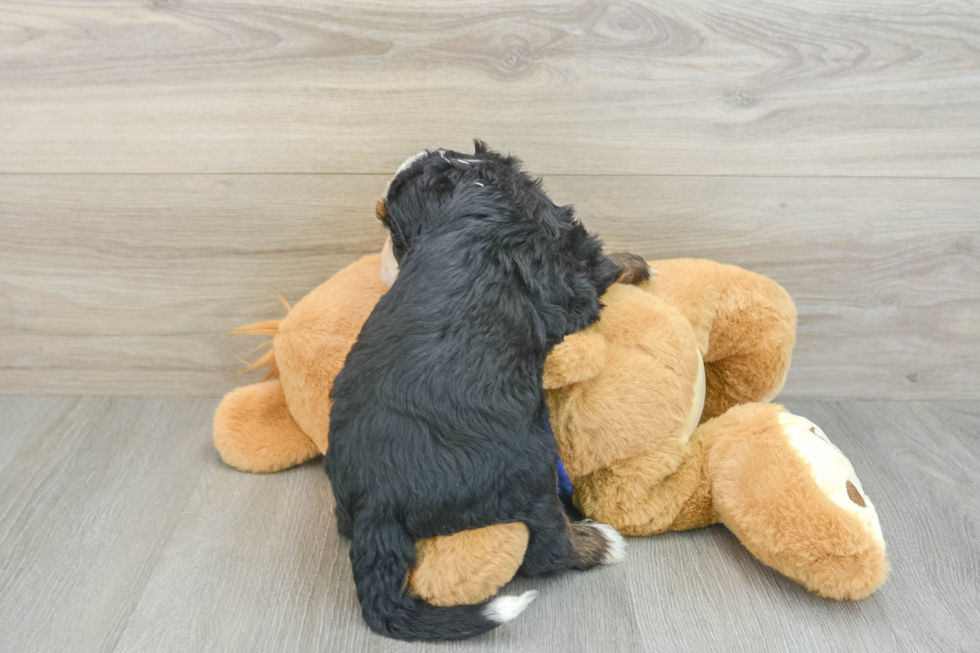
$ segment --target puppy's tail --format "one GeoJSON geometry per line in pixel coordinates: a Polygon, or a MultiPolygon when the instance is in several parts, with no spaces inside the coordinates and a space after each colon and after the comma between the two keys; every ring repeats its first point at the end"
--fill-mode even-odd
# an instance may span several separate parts
{"type": "Polygon", "coordinates": [[[435,606],[409,594],[406,589],[407,575],[415,563],[414,543],[402,526],[394,521],[376,522],[359,515],[355,522],[350,552],[354,577],[364,619],[373,630],[383,635],[404,640],[453,640],[466,638],[486,632],[518,616],[537,594],[532,590],[520,596],[501,597],[482,604],[447,607],[435,606]]]}

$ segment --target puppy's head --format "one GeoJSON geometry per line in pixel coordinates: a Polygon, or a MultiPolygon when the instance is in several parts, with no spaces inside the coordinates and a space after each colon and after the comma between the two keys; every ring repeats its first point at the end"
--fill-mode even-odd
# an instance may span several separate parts
{"type": "Polygon", "coordinates": [[[453,230],[469,229],[479,243],[529,291],[544,322],[550,344],[598,319],[601,296],[619,274],[616,264],[603,255],[601,243],[578,222],[571,206],[556,206],[544,192],[539,181],[521,170],[521,160],[492,151],[481,141],[476,141],[473,155],[442,149],[422,152],[403,163],[394,176],[383,199],[377,204],[377,216],[391,232],[383,254],[386,282],[393,282],[399,268],[420,238],[453,230]]]}
{"type": "Polygon", "coordinates": [[[473,155],[445,149],[426,150],[411,157],[398,168],[384,195],[376,207],[376,215],[389,231],[389,241],[384,248],[391,253],[382,255],[389,259],[388,264],[396,270],[419,236],[446,228],[458,215],[443,209],[447,202],[460,195],[475,197],[479,188],[493,187],[502,173],[516,174],[515,159],[490,151],[482,141],[477,141],[473,155]]]}

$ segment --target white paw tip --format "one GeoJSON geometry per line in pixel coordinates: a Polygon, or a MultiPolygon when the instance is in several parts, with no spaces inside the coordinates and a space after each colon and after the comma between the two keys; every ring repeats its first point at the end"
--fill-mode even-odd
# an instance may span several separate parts
{"type": "Polygon", "coordinates": [[[518,596],[505,596],[492,600],[486,607],[483,614],[490,620],[500,624],[505,623],[517,617],[537,596],[538,592],[534,590],[530,590],[518,596]]]}
{"type": "Polygon", "coordinates": [[[608,543],[608,550],[601,564],[613,564],[622,561],[625,557],[627,546],[625,539],[616,529],[609,525],[596,523],[594,525],[601,533],[608,543]]]}

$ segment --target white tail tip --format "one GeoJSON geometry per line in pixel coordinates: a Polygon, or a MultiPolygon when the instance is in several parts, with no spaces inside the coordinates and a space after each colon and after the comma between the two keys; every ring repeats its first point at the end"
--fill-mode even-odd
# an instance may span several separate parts
{"type": "Polygon", "coordinates": [[[534,590],[530,590],[519,596],[505,596],[492,600],[485,608],[484,613],[487,618],[499,624],[505,623],[517,617],[536,597],[538,592],[534,590]]]}
{"type": "Polygon", "coordinates": [[[613,564],[622,561],[625,557],[627,545],[621,534],[613,527],[605,524],[597,523],[594,525],[602,534],[608,543],[608,550],[601,564],[613,564]]]}

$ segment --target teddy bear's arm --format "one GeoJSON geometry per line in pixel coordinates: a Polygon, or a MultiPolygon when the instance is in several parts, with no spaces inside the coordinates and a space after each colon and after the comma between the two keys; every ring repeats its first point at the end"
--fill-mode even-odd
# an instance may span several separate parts
{"type": "Polygon", "coordinates": [[[605,339],[593,326],[567,336],[563,341],[554,347],[545,364],[543,376],[543,389],[550,390],[560,388],[590,379],[597,375],[605,365],[606,344],[605,339]]]}
{"type": "Polygon", "coordinates": [[[736,266],[698,259],[674,259],[650,262],[658,271],[658,277],[639,286],[675,307],[689,320],[694,329],[705,363],[707,393],[703,420],[723,414],[728,408],[743,403],[772,401],[784,384],[795,342],[796,310],[789,294],[776,281],[736,266]]]}

